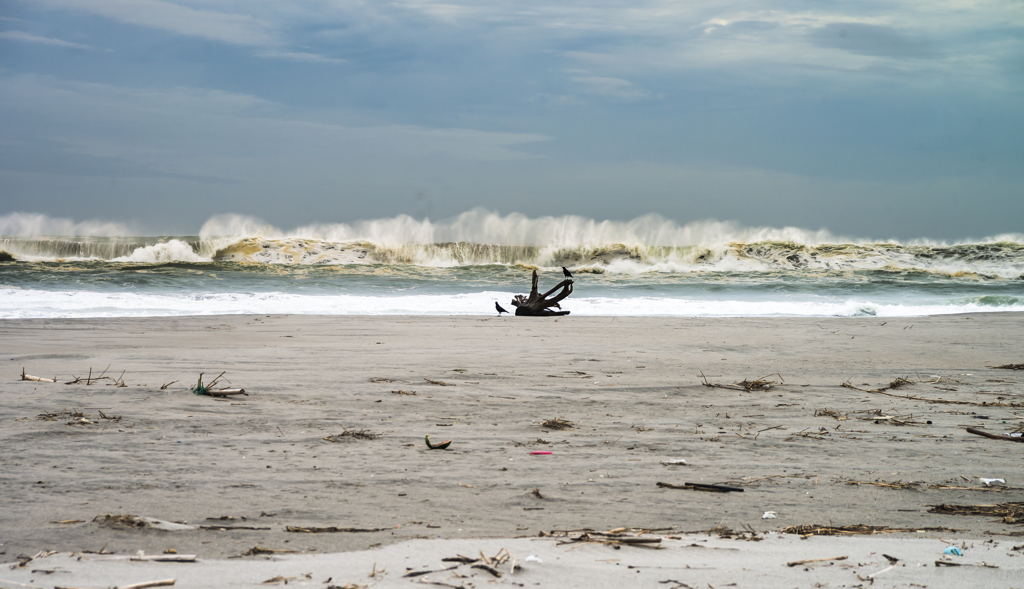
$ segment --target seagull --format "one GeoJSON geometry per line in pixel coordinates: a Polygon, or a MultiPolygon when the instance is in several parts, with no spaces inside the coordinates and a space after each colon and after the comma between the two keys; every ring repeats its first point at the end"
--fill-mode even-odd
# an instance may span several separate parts
{"type": "Polygon", "coordinates": [[[499,318],[501,315],[501,313],[509,313],[508,311],[500,306],[498,302],[495,302],[495,307],[499,314],[499,318]]]}
{"type": "Polygon", "coordinates": [[[565,267],[562,267],[562,269],[563,273],[566,278],[571,278],[572,276],[571,272],[565,267]]]}

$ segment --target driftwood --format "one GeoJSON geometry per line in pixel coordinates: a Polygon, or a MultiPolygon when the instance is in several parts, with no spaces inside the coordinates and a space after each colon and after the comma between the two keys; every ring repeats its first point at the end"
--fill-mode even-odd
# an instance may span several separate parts
{"type": "Polygon", "coordinates": [[[1023,443],[1024,443],[1024,437],[994,434],[977,429],[969,427],[965,430],[969,433],[992,439],[1023,443]]]}
{"type": "Polygon", "coordinates": [[[36,376],[26,374],[24,366],[21,373],[21,380],[27,381],[46,382],[56,383],[58,381],[55,379],[48,379],[36,376]]]}
{"type": "Polygon", "coordinates": [[[551,311],[551,307],[560,308],[559,301],[569,296],[573,290],[573,279],[567,278],[550,290],[540,295],[538,291],[538,275],[535,269],[532,274],[532,282],[530,296],[516,295],[512,301],[512,305],[516,307],[515,316],[560,316],[569,315],[570,311],[551,311]],[[557,294],[553,294],[560,289],[562,290],[557,294]]]}
{"type": "Polygon", "coordinates": [[[248,396],[244,389],[224,389],[214,390],[212,387],[216,385],[221,379],[226,372],[222,372],[212,381],[204,386],[202,379],[204,373],[200,373],[197,384],[189,389],[196,395],[219,397],[224,397],[234,395],[243,395],[248,396]]]}

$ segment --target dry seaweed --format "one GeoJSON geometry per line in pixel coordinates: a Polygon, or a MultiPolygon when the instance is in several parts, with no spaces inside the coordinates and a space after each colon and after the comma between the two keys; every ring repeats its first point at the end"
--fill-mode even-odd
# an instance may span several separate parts
{"type": "Polygon", "coordinates": [[[997,369],[1020,370],[1024,370],[1024,364],[1006,364],[1004,365],[988,367],[991,368],[997,369]]]}
{"type": "Polygon", "coordinates": [[[339,442],[346,438],[350,439],[369,440],[374,440],[380,438],[380,434],[365,430],[350,430],[342,428],[345,430],[342,433],[324,437],[324,440],[332,442],[339,442]]]}
{"type": "Polygon", "coordinates": [[[749,380],[745,379],[739,383],[724,385],[710,382],[701,370],[700,372],[702,379],[702,385],[711,388],[723,388],[735,390],[744,390],[748,392],[759,391],[767,391],[779,384],[784,384],[784,380],[779,373],[774,373],[763,376],[753,380],[749,380]],[[772,376],[779,376],[779,381],[768,378],[772,376]]]}
{"type": "Polygon", "coordinates": [[[568,421],[560,417],[553,419],[549,419],[542,422],[541,427],[551,429],[559,429],[557,430],[575,428],[574,422],[568,421]]]}
{"type": "Polygon", "coordinates": [[[891,528],[887,526],[872,526],[860,524],[847,526],[817,525],[800,525],[783,528],[780,532],[786,534],[792,534],[804,536],[812,536],[816,535],[831,536],[868,535],[887,533],[912,533],[928,531],[947,532],[956,532],[957,530],[949,528],[939,527],[905,528],[891,528]]]}
{"type": "Polygon", "coordinates": [[[989,504],[971,505],[954,505],[948,504],[930,505],[929,513],[933,513],[949,515],[976,516],[981,516],[998,517],[1003,518],[1006,523],[1016,523],[1015,521],[1024,517],[1024,503],[1020,502],[1011,502],[994,505],[989,504]],[[1014,521],[1006,521],[1007,518],[1014,521]]]}
{"type": "Polygon", "coordinates": [[[907,482],[897,481],[893,482],[879,481],[862,481],[848,480],[847,485],[869,485],[895,489],[911,489],[916,488],[921,484],[916,482],[907,482]]]}

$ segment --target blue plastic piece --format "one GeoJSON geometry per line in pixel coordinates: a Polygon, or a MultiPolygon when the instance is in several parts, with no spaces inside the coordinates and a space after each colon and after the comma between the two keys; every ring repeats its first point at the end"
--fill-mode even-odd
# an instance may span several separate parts
{"type": "Polygon", "coordinates": [[[960,549],[954,546],[949,546],[944,550],[944,554],[959,556],[962,556],[960,549]]]}

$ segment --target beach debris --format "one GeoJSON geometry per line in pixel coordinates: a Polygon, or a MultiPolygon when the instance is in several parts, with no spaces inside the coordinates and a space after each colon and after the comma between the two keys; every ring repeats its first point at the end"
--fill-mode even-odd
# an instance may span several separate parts
{"type": "Polygon", "coordinates": [[[95,517],[92,521],[103,527],[108,527],[118,529],[155,529],[169,531],[174,531],[193,530],[197,527],[180,522],[174,522],[156,519],[151,517],[139,516],[128,514],[108,514],[95,517]]]}
{"type": "Polygon", "coordinates": [[[998,369],[1019,370],[1024,370],[1024,363],[1020,364],[1008,364],[997,366],[992,366],[988,368],[998,369]]]}
{"type": "Polygon", "coordinates": [[[779,373],[774,373],[763,376],[753,380],[749,380],[745,379],[739,383],[731,384],[723,384],[711,383],[701,370],[700,372],[702,379],[702,385],[711,388],[723,388],[735,390],[744,390],[748,392],[759,391],[767,391],[780,384],[784,384],[784,380],[779,373]],[[773,376],[778,376],[779,380],[769,379],[773,376]]]}
{"type": "Polygon", "coordinates": [[[330,526],[331,527],[312,527],[290,526],[286,526],[284,531],[294,533],[369,533],[385,531],[395,528],[346,528],[330,526]]]}
{"type": "Polygon", "coordinates": [[[908,384],[913,384],[912,381],[902,378],[896,378],[890,385],[876,389],[868,389],[860,388],[851,384],[849,380],[841,384],[842,387],[863,392],[875,394],[880,394],[892,397],[925,402],[929,403],[961,405],[991,407],[1024,407],[1024,403],[980,402],[928,398],[911,395],[902,395],[886,392],[886,390],[894,388],[899,388],[908,384]]]}
{"type": "Polygon", "coordinates": [[[689,466],[688,462],[684,459],[671,459],[673,460],[661,461],[660,464],[667,466],[689,466]]]}
{"type": "Polygon", "coordinates": [[[677,485],[658,481],[657,486],[663,488],[686,490],[692,490],[714,492],[724,493],[731,492],[743,492],[744,488],[721,485],[711,484],[693,483],[687,482],[683,485],[677,485]]]}
{"type": "Polygon", "coordinates": [[[803,560],[790,562],[787,563],[787,566],[792,567],[813,563],[826,562],[839,561],[846,560],[849,556],[836,556],[838,557],[833,557],[810,559],[803,560]]]}
{"type": "Polygon", "coordinates": [[[762,516],[762,519],[777,519],[777,513],[774,511],[765,511],[762,516]]]}
{"type": "Polygon", "coordinates": [[[968,427],[966,431],[972,434],[992,439],[1015,442],[1024,442],[1024,437],[1017,435],[1003,435],[990,433],[980,429],[968,427]]]}
{"type": "Polygon", "coordinates": [[[425,435],[425,440],[426,446],[431,450],[443,450],[448,448],[453,441],[449,440],[435,445],[431,443],[429,439],[429,435],[425,435]]]}
{"type": "Polygon", "coordinates": [[[552,451],[531,451],[530,455],[552,455],[552,451]]]}
{"type": "Polygon", "coordinates": [[[535,562],[539,564],[544,562],[544,561],[535,555],[528,555],[524,560],[524,562],[535,562]]]}
{"type": "Polygon", "coordinates": [[[860,524],[847,526],[815,525],[800,525],[783,528],[779,533],[797,535],[808,537],[816,535],[829,536],[870,535],[885,533],[930,532],[955,532],[959,530],[941,527],[897,528],[891,528],[887,526],[872,526],[860,524]]]}
{"type": "Polygon", "coordinates": [[[166,390],[169,386],[178,382],[180,381],[176,380],[163,384],[160,388],[162,390],[166,390]]]}
{"type": "Polygon", "coordinates": [[[557,430],[576,428],[575,423],[564,419],[561,417],[545,420],[541,425],[542,428],[553,429],[559,429],[557,430]]]}
{"type": "Polygon", "coordinates": [[[979,478],[979,480],[987,486],[989,486],[993,483],[999,483],[1005,486],[1006,482],[1004,478],[979,478]]]}
{"type": "Polygon", "coordinates": [[[958,547],[954,546],[949,546],[943,550],[943,554],[950,555],[959,556],[963,556],[962,551],[958,547]]]}
{"type": "Polygon", "coordinates": [[[346,438],[350,439],[373,440],[380,438],[380,434],[365,430],[350,430],[343,428],[343,433],[328,436],[321,438],[330,442],[339,442],[346,438]]]}
{"type": "Polygon", "coordinates": [[[440,386],[457,386],[456,384],[444,382],[445,381],[433,380],[428,378],[424,378],[425,381],[431,384],[437,385],[440,386]]]}
{"type": "Polygon", "coordinates": [[[239,557],[285,553],[296,553],[296,550],[284,549],[275,549],[263,547],[258,545],[237,556],[239,557]]]}
{"type": "Polygon", "coordinates": [[[929,513],[953,515],[999,517],[1003,523],[1014,524],[1019,522],[1024,524],[1024,502],[1011,502],[993,505],[989,504],[973,505],[956,505],[950,504],[930,505],[929,513]]]}
{"type": "Polygon", "coordinates": [[[390,383],[395,382],[391,379],[379,377],[369,378],[369,382],[374,383],[390,383]]]}
{"type": "Polygon", "coordinates": [[[91,385],[101,380],[110,380],[116,386],[126,386],[123,382],[123,376],[125,371],[122,371],[121,376],[115,379],[113,377],[105,376],[106,371],[110,368],[109,364],[100,375],[96,377],[92,377],[92,369],[90,366],[88,376],[84,378],[72,375],[74,380],[64,383],[70,385],[83,383],[87,385],[91,385]]]}
{"type": "Polygon", "coordinates": [[[214,531],[250,530],[270,530],[270,527],[243,526],[221,525],[198,525],[199,530],[214,531]]]}
{"type": "Polygon", "coordinates": [[[224,397],[234,395],[243,395],[248,396],[244,389],[224,389],[214,390],[213,387],[217,385],[226,372],[221,373],[209,383],[204,386],[203,381],[203,373],[201,372],[196,384],[189,389],[193,394],[201,396],[224,397]]]}
{"type": "Polygon", "coordinates": [[[893,482],[879,481],[864,481],[848,480],[845,482],[849,485],[869,485],[894,489],[910,489],[918,487],[921,483],[913,482],[907,482],[897,481],[893,482]]]}
{"type": "Polygon", "coordinates": [[[54,383],[58,382],[56,378],[50,379],[40,377],[27,374],[23,366],[21,374],[21,380],[25,381],[46,382],[54,383]]]}
{"type": "Polygon", "coordinates": [[[393,394],[411,396],[415,396],[417,395],[416,391],[394,390],[393,390],[389,392],[393,394]]]}
{"type": "Polygon", "coordinates": [[[652,529],[630,528],[618,528],[602,532],[589,529],[544,532],[540,532],[541,537],[559,537],[564,538],[555,545],[576,544],[601,544],[611,546],[618,550],[621,546],[632,546],[641,548],[662,549],[661,543],[662,537],[647,537],[651,532],[669,530],[674,528],[652,529]]]}
{"type": "MultiPolygon", "coordinates": [[[[127,585],[119,585],[112,589],[146,589],[154,587],[162,587],[175,585],[177,579],[164,579],[162,580],[136,583],[127,585]]],[[[55,589],[75,589],[77,588],[69,587],[55,586],[55,589]]]]}
{"type": "Polygon", "coordinates": [[[313,578],[311,572],[303,575],[291,577],[278,576],[265,580],[260,584],[273,584],[282,583],[287,584],[291,581],[301,580],[305,579],[306,580],[313,578]]]}
{"type": "Polygon", "coordinates": [[[569,315],[570,311],[562,311],[559,302],[569,296],[573,291],[574,281],[568,277],[553,288],[543,294],[538,293],[538,274],[535,268],[532,273],[531,290],[529,295],[516,295],[510,303],[516,307],[515,316],[537,316],[544,317],[569,315]],[[553,294],[560,289],[562,290],[557,294],[553,294]],[[557,307],[558,311],[550,310],[557,307]]]}

